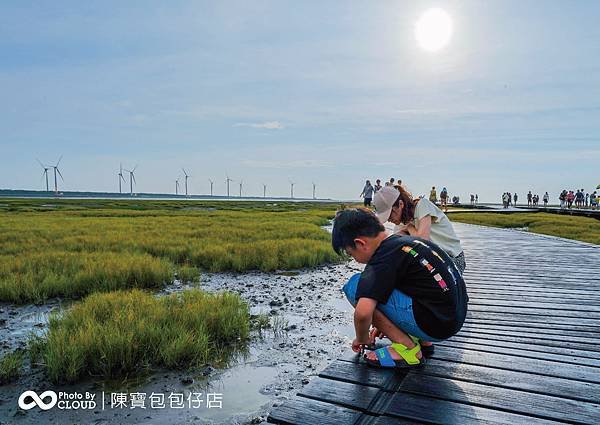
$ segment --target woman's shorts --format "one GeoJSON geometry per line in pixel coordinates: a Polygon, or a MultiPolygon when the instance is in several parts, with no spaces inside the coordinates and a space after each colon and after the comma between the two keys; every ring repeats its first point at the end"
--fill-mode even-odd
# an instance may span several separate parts
{"type": "MultiPolygon", "coordinates": [[[[427,341],[438,342],[442,340],[431,337],[421,330],[417,324],[413,313],[412,298],[398,290],[394,290],[388,300],[387,304],[377,303],[377,309],[379,310],[400,329],[404,332],[423,340],[427,341]]],[[[347,283],[343,286],[343,290],[349,302],[356,307],[357,301],[355,296],[361,273],[357,273],[350,278],[347,283]]]]}

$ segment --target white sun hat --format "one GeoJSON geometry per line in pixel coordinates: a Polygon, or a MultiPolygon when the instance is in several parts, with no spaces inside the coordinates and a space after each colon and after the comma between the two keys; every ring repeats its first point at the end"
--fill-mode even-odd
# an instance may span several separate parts
{"type": "Polygon", "coordinates": [[[400,193],[395,187],[391,186],[386,186],[381,189],[375,193],[373,200],[373,204],[375,208],[377,217],[382,224],[386,223],[390,217],[393,205],[396,201],[400,195],[400,193]]]}

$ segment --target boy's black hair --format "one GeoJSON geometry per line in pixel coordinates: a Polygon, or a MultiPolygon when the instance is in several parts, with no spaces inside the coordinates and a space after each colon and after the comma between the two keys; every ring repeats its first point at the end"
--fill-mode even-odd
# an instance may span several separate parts
{"type": "Polygon", "coordinates": [[[354,239],[361,236],[374,237],[380,233],[385,231],[384,227],[370,210],[361,208],[355,208],[342,210],[337,212],[333,222],[332,241],[332,247],[339,255],[347,247],[355,247],[354,239]]]}

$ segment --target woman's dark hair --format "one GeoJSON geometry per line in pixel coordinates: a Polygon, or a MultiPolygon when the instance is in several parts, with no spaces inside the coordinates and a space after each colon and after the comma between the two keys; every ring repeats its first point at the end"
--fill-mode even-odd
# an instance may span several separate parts
{"type": "Polygon", "coordinates": [[[341,254],[346,247],[355,247],[354,239],[361,236],[374,237],[386,230],[374,214],[370,210],[361,208],[341,210],[337,212],[333,222],[332,241],[332,246],[336,253],[341,254]]]}
{"type": "Polygon", "coordinates": [[[395,207],[399,207],[399,201],[402,200],[404,205],[401,216],[401,222],[405,224],[409,223],[414,219],[415,207],[419,200],[413,200],[412,194],[405,189],[401,186],[396,186],[396,187],[400,193],[399,197],[393,205],[395,207]]]}

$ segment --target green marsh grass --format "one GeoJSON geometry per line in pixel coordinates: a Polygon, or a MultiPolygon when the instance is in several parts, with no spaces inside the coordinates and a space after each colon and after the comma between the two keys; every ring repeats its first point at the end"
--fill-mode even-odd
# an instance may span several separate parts
{"type": "Polygon", "coordinates": [[[487,213],[453,213],[448,217],[453,221],[496,227],[509,228],[527,228],[530,232],[572,239],[596,244],[600,244],[600,223],[597,219],[585,217],[552,214],[548,213],[515,213],[509,214],[487,213]]]}
{"type": "Polygon", "coordinates": [[[97,376],[107,378],[134,375],[142,370],[152,368],[186,368],[199,366],[209,363],[214,364],[227,363],[227,357],[234,353],[236,346],[242,347],[249,334],[249,314],[247,304],[236,294],[226,292],[213,294],[197,289],[192,289],[162,297],[156,297],[140,290],[135,290],[92,294],[67,310],[51,316],[46,334],[40,337],[32,337],[29,345],[33,363],[41,364],[45,369],[50,380],[55,383],[72,383],[89,376],[97,376]]]}
{"type": "Polygon", "coordinates": [[[2,385],[13,382],[19,377],[21,368],[23,363],[24,355],[22,351],[17,350],[10,353],[5,354],[0,360],[0,385],[2,385]]]}
{"type": "Polygon", "coordinates": [[[2,201],[9,205],[0,211],[0,300],[19,303],[40,302],[55,296],[78,298],[93,292],[129,288],[152,288],[161,286],[175,277],[187,281],[197,281],[200,269],[213,272],[232,271],[291,269],[314,266],[340,260],[330,247],[329,234],[321,228],[334,216],[335,206],[318,204],[209,202],[62,200],[47,201],[56,207],[49,208],[39,200],[2,201]]]}

